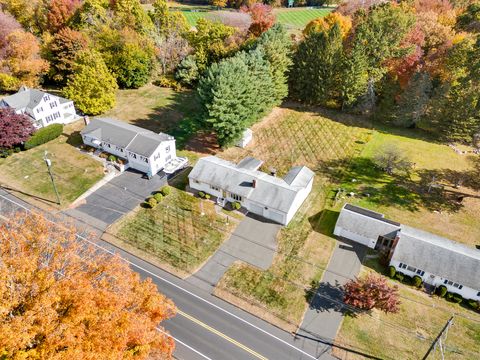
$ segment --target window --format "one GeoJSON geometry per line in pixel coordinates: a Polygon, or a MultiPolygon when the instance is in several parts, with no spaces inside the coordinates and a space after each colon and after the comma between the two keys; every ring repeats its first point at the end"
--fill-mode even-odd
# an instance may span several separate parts
{"type": "Polygon", "coordinates": [[[154,155],[154,161],[158,161],[156,160],[160,159],[161,155],[160,153],[156,153],[158,154],[154,155]]]}
{"type": "Polygon", "coordinates": [[[480,297],[480,290],[477,294],[477,297],[480,297]]]}
{"type": "Polygon", "coordinates": [[[201,184],[198,180],[194,180],[194,183],[199,184],[201,184]]]}
{"type": "Polygon", "coordinates": [[[407,270],[413,272],[417,271],[415,270],[417,269],[411,266],[407,266],[407,270]]]}
{"type": "Polygon", "coordinates": [[[401,268],[406,269],[407,267],[407,265],[402,263],[400,267],[401,268]]]}
{"type": "Polygon", "coordinates": [[[220,188],[212,185],[210,185],[210,187],[211,189],[216,191],[220,191],[220,188]]]}
{"type": "Polygon", "coordinates": [[[116,146],[116,151],[122,152],[122,154],[124,150],[122,150],[124,149],[118,146],[116,146]]]}
{"type": "Polygon", "coordinates": [[[129,156],[130,156],[135,159],[137,158],[136,154],[132,152],[129,152],[129,156]]]}
{"type": "Polygon", "coordinates": [[[462,289],[463,287],[463,285],[459,285],[459,287],[457,288],[462,289]]]}
{"type": "Polygon", "coordinates": [[[237,201],[242,201],[242,197],[236,194],[231,193],[230,195],[231,197],[232,198],[237,201]]]}
{"type": "Polygon", "coordinates": [[[446,278],[444,281],[444,284],[447,284],[448,282],[448,280],[446,278]]]}
{"type": "Polygon", "coordinates": [[[403,264],[404,263],[399,263],[399,267],[401,268],[403,264]]]}
{"type": "Polygon", "coordinates": [[[448,281],[448,285],[453,285],[453,281],[448,281]]]}
{"type": "Polygon", "coordinates": [[[456,283],[455,283],[452,285],[456,288],[461,289],[463,288],[463,285],[456,283]]]}
{"type": "Polygon", "coordinates": [[[168,146],[165,148],[165,152],[168,153],[170,150],[170,146],[168,146]]]}

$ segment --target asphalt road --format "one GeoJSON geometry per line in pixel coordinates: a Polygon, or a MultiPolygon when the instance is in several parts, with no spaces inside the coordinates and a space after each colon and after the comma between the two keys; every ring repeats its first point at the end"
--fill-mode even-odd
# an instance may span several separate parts
{"type": "MultiPolygon", "coordinates": [[[[130,264],[132,268],[143,276],[152,278],[159,290],[174,301],[179,311],[176,316],[162,324],[176,341],[175,358],[187,360],[267,359],[278,360],[333,359],[327,352],[328,347],[313,337],[296,337],[225,302],[213,296],[196,286],[174,276],[140,259],[98,239],[94,239],[95,244],[106,251],[118,253],[130,264]]],[[[0,188],[0,214],[8,215],[7,211],[11,211],[14,206],[6,201],[2,195],[24,206],[29,206],[14,197],[5,193],[0,188]]]]}

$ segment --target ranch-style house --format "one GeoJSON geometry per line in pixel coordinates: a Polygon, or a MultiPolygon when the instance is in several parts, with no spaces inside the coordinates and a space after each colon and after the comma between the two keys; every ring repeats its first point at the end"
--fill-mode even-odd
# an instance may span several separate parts
{"type": "Polygon", "coordinates": [[[382,214],[349,204],[345,204],[341,211],[334,230],[334,234],[362,244],[374,249],[385,251],[388,253],[389,264],[395,267],[396,271],[412,277],[416,275],[422,278],[423,282],[434,287],[445,286],[449,292],[460,294],[465,299],[480,300],[480,251],[457,242],[408,226],[386,219],[382,214]]]}
{"type": "Polygon", "coordinates": [[[212,156],[200,158],[189,175],[189,182],[190,188],[210,194],[216,197],[219,204],[224,205],[225,201],[232,202],[239,202],[241,206],[250,212],[284,225],[288,224],[309,194],[313,185],[314,173],[305,166],[295,166],[282,178],[277,177],[273,174],[268,174],[258,170],[263,162],[248,156],[237,164],[212,156]]]}

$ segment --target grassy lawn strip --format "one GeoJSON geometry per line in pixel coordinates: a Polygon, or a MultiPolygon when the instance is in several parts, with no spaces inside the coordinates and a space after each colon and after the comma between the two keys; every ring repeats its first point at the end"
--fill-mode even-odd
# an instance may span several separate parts
{"type": "MultiPolygon", "coordinates": [[[[374,132],[371,140],[365,147],[362,153],[345,170],[343,181],[339,186],[347,193],[354,192],[356,197],[343,197],[344,201],[352,202],[364,207],[383,213],[391,219],[462,242],[472,246],[476,245],[480,236],[480,228],[478,224],[478,214],[480,210],[480,158],[474,155],[458,154],[446,145],[434,143],[417,132],[405,129],[381,129],[374,132]],[[411,175],[397,174],[391,176],[376,167],[373,161],[375,154],[387,144],[397,146],[416,165],[411,175]],[[434,177],[444,187],[444,191],[434,190],[428,193],[428,185],[434,177]],[[462,185],[457,188],[453,186],[457,179],[462,179],[462,185]],[[457,200],[459,195],[466,196],[460,204],[457,200]],[[370,196],[361,196],[366,193],[370,196]]],[[[331,161],[326,168],[327,172],[344,166],[331,161]]]]}
{"type": "MultiPolygon", "coordinates": [[[[431,297],[420,291],[395,281],[390,282],[399,286],[402,299],[399,313],[387,315],[380,311],[375,310],[369,315],[365,314],[355,317],[346,316],[335,341],[339,344],[354,348],[384,359],[419,359],[425,354],[432,341],[438,334],[453,313],[459,314],[454,319],[454,323],[448,332],[446,359],[469,359],[473,360],[478,358],[478,347],[480,343],[480,315],[466,309],[459,305],[448,302],[435,296],[431,297]]],[[[364,359],[349,352],[348,359],[364,359]]],[[[336,355],[340,357],[345,354],[335,348],[336,355]]],[[[374,271],[365,267],[362,272],[374,271]]]]}
{"type": "MultiPolygon", "coordinates": [[[[325,207],[326,197],[330,189],[329,180],[318,173],[311,193],[291,223],[280,231],[278,239],[278,252],[271,267],[266,272],[241,263],[236,264],[228,270],[217,286],[223,292],[227,292],[254,304],[260,309],[265,309],[283,321],[294,325],[298,325],[308,304],[306,294],[312,282],[320,280],[334,247],[334,240],[330,237],[336,219],[325,207]]],[[[347,118],[343,123],[334,121],[315,112],[286,109],[276,109],[271,115],[254,127],[255,143],[244,149],[232,148],[225,151],[219,156],[236,161],[246,156],[252,156],[264,160],[267,168],[271,166],[278,170],[279,176],[283,176],[292,165],[304,164],[315,170],[322,164],[322,160],[348,158],[359,152],[363,142],[368,138],[369,130],[357,126],[347,118]]],[[[256,315],[263,317],[262,310],[257,310],[256,315]]]]}
{"type": "Polygon", "coordinates": [[[64,133],[59,138],[29,150],[14,154],[6,159],[0,159],[0,183],[22,191],[30,196],[36,197],[52,202],[56,201],[54,190],[43,159],[44,151],[48,151],[49,157],[52,161],[52,170],[63,207],[69,204],[103,177],[103,165],[91,157],[78,151],[74,146],[82,142],[78,133],[83,126],[83,121],[78,122],[65,126],[64,133]]]}
{"type": "Polygon", "coordinates": [[[190,91],[178,92],[150,84],[138,89],[118,90],[117,95],[117,102],[115,108],[102,116],[111,117],[157,132],[164,132],[175,137],[177,148],[182,148],[187,141],[199,130],[198,116],[200,105],[194,92],[190,91]]]}
{"type": "Polygon", "coordinates": [[[207,260],[230,233],[233,227],[232,223],[226,224],[225,218],[215,213],[214,204],[209,201],[203,201],[204,216],[201,215],[201,200],[183,191],[172,188],[172,193],[153,209],[141,208],[123,220],[117,227],[116,236],[142,250],[157,257],[168,264],[186,272],[191,272],[207,260]]]}

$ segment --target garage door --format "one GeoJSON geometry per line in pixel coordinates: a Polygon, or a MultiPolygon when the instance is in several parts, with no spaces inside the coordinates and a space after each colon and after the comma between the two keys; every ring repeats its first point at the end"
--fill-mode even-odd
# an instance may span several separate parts
{"type": "Polygon", "coordinates": [[[272,220],[281,224],[285,223],[284,222],[284,214],[279,213],[269,210],[270,211],[266,211],[265,217],[266,217],[272,220]]]}
{"type": "Polygon", "coordinates": [[[263,207],[258,205],[252,204],[251,205],[249,211],[258,215],[264,216],[263,215],[263,207]]]}

